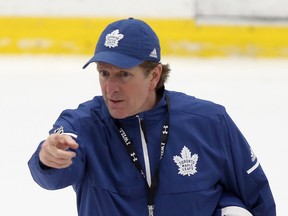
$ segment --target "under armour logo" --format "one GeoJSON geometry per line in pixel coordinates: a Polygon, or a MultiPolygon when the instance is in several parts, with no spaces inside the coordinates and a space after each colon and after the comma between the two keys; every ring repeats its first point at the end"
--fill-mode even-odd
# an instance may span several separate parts
{"type": "Polygon", "coordinates": [[[130,155],[132,158],[133,162],[137,161],[138,160],[136,156],[135,152],[131,153],[130,155]]]}
{"type": "Polygon", "coordinates": [[[168,125],[164,125],[163,128],[162,134],[163,133],[164,134],[168,134],[168,125]]]}

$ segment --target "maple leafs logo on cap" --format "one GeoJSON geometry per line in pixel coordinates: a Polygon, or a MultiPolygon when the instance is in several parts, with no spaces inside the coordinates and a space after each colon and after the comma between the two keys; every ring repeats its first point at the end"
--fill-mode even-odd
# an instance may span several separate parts
{"type": "Polygon", "coordinates": [[[124,36],[123,34],[119,34],[119,30],[117,29],[112,32],[106,35],[106,39],[104,44],[106,47],[113,48],[118,46],[118,42],[125,37],[124,36]]]}

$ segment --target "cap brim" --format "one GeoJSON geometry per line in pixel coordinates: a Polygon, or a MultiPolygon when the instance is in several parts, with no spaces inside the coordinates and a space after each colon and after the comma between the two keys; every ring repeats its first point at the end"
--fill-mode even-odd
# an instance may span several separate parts
{"type": "Polygon", "coordinates": [[[90,63],[95,62],[104,62],[110,64],[111,64],[120,68],[131,68],[136,66],[142,63],[144,60],[127,55],[110,51],[102,51],[104,52],[99,52],[94,55],[83,67],[84,70],[90,63]]]}

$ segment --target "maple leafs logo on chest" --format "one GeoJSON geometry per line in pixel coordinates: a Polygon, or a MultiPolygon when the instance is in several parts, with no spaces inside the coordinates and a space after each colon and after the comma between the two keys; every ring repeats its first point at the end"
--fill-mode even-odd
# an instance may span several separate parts
{"type": "Polygon", "coordinates": [[[194,174],[197,173],[197,167],[196,167],[198,160],[198,154],[193,154],[193,156],[191,152],[185,145],[181,151],[181,157],[176,155],[176,156],[173,157],[174,162],[177,164],[179,172],[177,173],[184,176],[187,175],[189,176],[194,174]]]}

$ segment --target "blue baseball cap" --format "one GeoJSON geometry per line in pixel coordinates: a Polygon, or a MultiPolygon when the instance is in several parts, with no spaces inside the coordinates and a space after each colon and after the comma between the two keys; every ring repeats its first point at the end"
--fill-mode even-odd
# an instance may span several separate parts
{"type": "Polygon", "coordinates": [[[95,62],[103,62],[111,64],[121,68],[131,68],[140,64],[145,61],[160,62],[161,57],[160,54],[160,45],[158,37],[151,27],[146,23],[144,21],[132,18],[117,21],[110,24],[106,27],[100,36],[95,49],[94,55],[83,67],[83,69],[87,67],[90,63],[95,62]]]}

